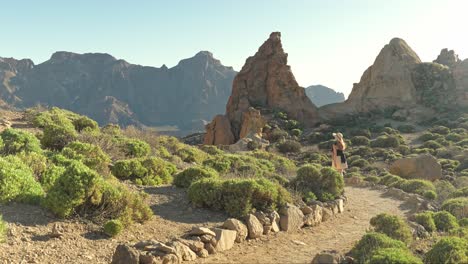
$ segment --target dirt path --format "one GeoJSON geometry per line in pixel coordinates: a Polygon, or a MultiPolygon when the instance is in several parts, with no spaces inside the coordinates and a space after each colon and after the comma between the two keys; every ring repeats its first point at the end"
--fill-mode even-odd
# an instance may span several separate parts
{"type": "Polygon", "coordinates": [[[355,242],[359,240],[366,231],[369,226],[369,221],[373,216],[384,212],[404,216],[408,211],[403,204],[403,202],[384,196],[382,191],[350,187],[346,187],[346,194],[349,200],[344,213],[337,218],[313,228],[306,228],[291,234],[282,232],[278,233],[273,237],[268,240],[263,239],[255,241],[251,241],[246,244],[237,244],[229,251],[219,253],[206,259],[198,259],[196,263],[309,263],[317,253],[323,250],[332,249],[337,250],[342,253],[349,251],[355,242]],[[305,246],[300,244],[305,242],[305,246]]]}

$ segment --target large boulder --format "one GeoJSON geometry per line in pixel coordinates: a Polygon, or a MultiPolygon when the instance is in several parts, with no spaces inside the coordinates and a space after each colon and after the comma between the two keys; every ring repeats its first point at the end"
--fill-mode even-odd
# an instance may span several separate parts
{"type": "Polygon", "coordinates": [[[444,65],[449,67],[453,67],[456,66],[459,61],[460,61],[457,54],[455,54],[454,50],[448,50],[447,48],[443,48],[445,49],[442,49],[440,54],[438,55],[437,59],[433,61],[433,62],[444,65]]]}
{"type": "Polygon", "coordinates": [[[313,206],[307,208],[311,210],[306,210],[310,213],[304,215],[304,225],[309,226],[315,226],[321,223],[322,221],[322,207],[318,205],[311,205],[313,206]]]}
{"type": "Polygon", "coordinates": [[[263,226],[256,216],[252,214],[249,214],[246,218],[246,222],[248,230],[248,236],[250,239],[254,239],[258,238],[262,235],[264,230],[263,227],[263,226]]]}
{"type": "Polygon", "coordinates": [[[135,249],[127,245],[118,245],[113,255],[111,264],[139,264],[139,252],[135,249]]]}
{"type": "Polygon", "coordinates": [[[186,245],[183,243],[179,241],[173,241],[169,243],[169,247],[170,246],[175,249],[175,254],[179,259],[180,260],[188,261],[192,261],[196,259],[197,258],[197,254],[193,251],[186,245]]]}
{"type": "Polygon", "coordinates": [[[406,158],[395,161],[389,168],[390,173],[395,174],[404,178],[415,179],[423,179],[433,181],[441,179],[442,175],[442,167],[438,162],[436,158],[431,155],[427,154],[423,154],[413,158],[406,158]]]}
{"type": "Polygon", "coordinates": [[[344,262],[345,258],[337,252],[333,250],[328,250],[330,251],[324,251],[320,253],[316,254],[316,255],[312,261],[311,264],[339,264],[344,262]]]}
{"type": "Polygon", "coordinates": [[[240,133],[239,138],[244,138],[250,134],[257,135],[262,135],[262,130],[266,123],[265,119],[262,117],[260,111],[252,107],[250,107],[247,111],[243,113],[242,120],[241,130],[240,133]]]}
{"type": "Polygon", "coordinates": [[[300,229],[304,224],[304,215],[301,210],[297,207],[291,204],[288,204],[282,208],[279,212],[280,216],[280,227],[282,231],[294,231],[300,229]]]}
{"type": "Polygon", "coordinates": [[[222,227],[226,229],[233,230],[237,232],[236,239],[234,240],[238,243],[240,243],[242,242],[247,238],[248,234],[248,229],[246,225],[244,224],[239,220],[233,218],[229,218],[231,219],[228,219],[224,222],[222,227]]]}

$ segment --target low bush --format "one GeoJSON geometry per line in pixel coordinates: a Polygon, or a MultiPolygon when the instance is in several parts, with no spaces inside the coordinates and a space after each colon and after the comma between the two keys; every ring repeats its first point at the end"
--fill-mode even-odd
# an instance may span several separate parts
{"type": "Polygon", "coordinates": [[[456,217],[454,216],[450,213],[446,211],[440,211],[433,214],[434,221],[436,226],[439,231],[443,231],[447,232],[451,230],[459,227],[456,217]]]}
{"type": "Polygon", "coordinates": [[[423,142],[426,142],[430,140],[435,140],[442,137],[440,136],[442,135],[434,134],[429,132],[425,132],[425,133],[421,135],[418,139],[423,142]]]}
{"type": "Polygon", "coordinates": [[[80,116],[76,118],[72,121],[76,131],[79,132],[86,130],[94,131],[99,130],[99,127],[97,122],[85,116],[80,116]]]}
{"type": "Polygon", "coordinates": [[[283,142],[279,143],[277,147],[280,152],[283,153],[296,153],[300,152],[302,146],[301,145],[299,142],[292,140],[286,140],[283,142]]]}
{"type": "Polygon", "coordinates": [[[364,180],[372,183],[379,183],[380,179],[380,177],[376,176],[369,176],[365,178],[364,179],[364,180]]]}
{"type": "Polygon", "coordinates": [[[55,183],[56,180],[64,173],[65,169],[65,167],[59,166],[52,164],[44,171],[44,172],[41,178],[40,177],[40,182],[45,192],[48,192],[52,187],[55,183]]]}
{"type": "Polygon", "coordinates": [[[432,128],[428,130],[433,133],[442,135],[446,135],[450,133],[450,129],[448,127],[442,126],[435,126],[437,127],[432,127],[432,128]]]}
{"type": "Polygon", "coordinates": [[[208,178],[212,179],[216,179],[220,177],[219,176],[218,173],[214,170],[210,168],[206,167],[191,167],[179,173],[174,176],[174,182],[172,183],[178,187],[184,188],[188,188],[192,183],[198,180],[208,178]]]}
{"type": "Polygon", "coordinates": [[[375,253],[375,252],[379,250],[388,248],[389,249],[397,249],[406,250],[406,245],[402,242],[398,240],[393,239],[384,234],[380,233],[372,233],[374,232],[365,234],[353,248],[350,252],[351,256],[355,259],[357,263],[367,263],[375,253]]]}
{"type": "Polygon", "coordinates": [[[350,166],[352,167],[356,167],[363,168],[369,166],[370,164],[367,160],[360,158],[355,160],[354,159],[351,163],[350,161],[350,166]]]}
{"type": "Polygon", "coordinates": [[[40,145],[40,141],[33,134],[23,131],[15,129],[9,128],[0,133],[0,136],[3,142],[3,148],[1,152],[6,155],[13,155],[21,152],[25,152],[30,153],[30,152],[41,153],[42,151],[40,145]]]}
{"type": "Polygon", "coordinates": [[[300,137],[302,135],[303,131],[300,129],[296,128],[291,130],[291,135],[293,136],[300,137]]]}
{"type": "Polygon", "coordinates": [[[3,219],[2,215],[0,215],[0,244],[5,242],[6,240],[7,235],[8,227],[6,223],[3,219]]]}
{"type": "Polygon", "coordinates": [[[104,233],[111,237],[114,237],[118,235],[122,231],[124,227],[120,220],[110,220],[106,222],[104,226],[104,233]]]}
{"type": "Polygon", "coordinates": [[[268,210],[275,209],[284,204],[291,201],[291,197],[288,191],[281,186],[266,179],[249,179],[221,180],[210,178],[204,178],[191,184],[188,190],[188,195],[191,202],[197,206],[203,206],[215,209],[224,209],[230,216],[237,217],[241,217],[251,213],[254,209],[263,211],[268,210]]]}
{"type": "Polygon", "coordinates": [[[443,170],[452,171],[456,170],[460,164],[460,162],[456,160],[444,159],[440,159],[438,160],[441,165],[443,170]]]}
{"type": "Polygon", "coordinates": [[[385,214],[380,214],[370,219],[370,223],[374,228],[376,232],[383,233],[392,238],[399,240],[408,244],[412,241],[412,236],[411,231],[408,225],[404,221],[404,220],[397,216],[385,214]]]}
{"type": "Polygon", "coordinates": [[[464,139],[465,137],[465,136],[458,134],[455,133],[452,133],[448,134],[445,138],[446,140],[454,142],[458,142],[464,139]]]}
{"type": "Polygon", "coordinates": [[[76,140],[78,136],[78,134],[75,129],[72,122],[66,118],[59,115],[51,122],[45,125],[42,138],[41,137],[41,142],[44,147],[54,150],[60,150],[64,148],[68,144],[76,140]]]}
{"type": "Polygon", "coordinates": [[[354,136],[356,137],[351,138],[351,143],[352,141],[353,146],[366,146],[370,145],[370,139],[364,136],[354,136]]]}
{"type": "Polygon", "coordinates": [[[400,141],[398,137],[394,135],[383,135],[381,136],[380,136],[374,140],[371,141],[371,147],[376,148],[398,148],[400,145],[400,141]]]}
{"type": "Polygon", "coordinates": [[[382,177],[379,183],[389,187],[393,187],[400,188],[402,183],[407,181],[398,176],[390,174],[387,174],[382,177]]]}
{"type": "Polygon", "coordinates": [[[343,193],[344,187],[344,180],[341,174],[335,170],[329,167],[321,168],[317,166],[311,165],[307,165],[300,168],[297,172],[297,176],[291,181],[290,185],[303,195],[305,195],[310,192],[311,192],[318,196],[321,201],[328,200],[328,198],[335,199],[343,193]],[[327,196],[331,195],[331,197],[327,196]]]}
{"type": "Polygon", "coordinates": [[[311,132],[307,137],[309,143],[312,144],[316,144],[327,140],[328,138],[326,134],[325,133],[317,132],[311,132]]]}
{"type": "Polygon", "coordinates": [[[435,191],[429,190],[427,192],[426,190],[423,194],[423,197],[429,200],[433,200],[437,199],[437,193],[435,191]]]}
{"type": "Polygon", "coordinates": [[[110,161],[110,159],[107,154],[102,151],[100,147],[92,144],[84,143],[77,141],[75,141],[68,144],[62,151],[62,155],[70,159],[78,160],[82,162],[87,166],[92,169],[102,173],[107,171],[110,161]]]}
{"type": "Polygon", "coordinates": [[[468,218],[464,218],[459,220],[459,225],[462,227],[468,227],[468,218]]]}
{"type": "Polygon", "coordinates": [[[447,237],[441,239],[429,250],[425,256],[424,262],[428,264],[439,263],[468,263],[468,243],[466,239],[455,237],[447,237]]]}
{"type": "Polygon", "coordinates": [[[277,142],[283,139],[289,138],[287,137],[289,136],[288,132],[285,131],[280,129],[274,129],[270,134],[269,136],[269,140],[272,142],[277,142]]]}
{"type": "Polygon", "coordinates": [[[468,197],[459,197],[457,198],[449,199],[444,202],[441,208],[449,212],[453,215],[460,219],[467,217],[468,217],[468,209],[467,211],[468,205],[468,197]]]}
{"type": "Polygon", "coordinates": [[[432,232],[437,230],[433,216],[434,213],[429,211],[424,212],[420,213],[419,213],[415,215],[415,221],[419,224],[423,226],[428,232],[432,232]]]}
{"type": "Polygon", "coordinates": [[[175,173],[176,169],[174,165],[170,163],[159,158],[153,157],[149,157],[151,158],[137,159],[121,160],[117,161],[111,169],[113,175],[120,179],[124,180],[128,179],[140,185],[148,185],[155,186],[172,182],[172,175],[175,173]]]}
{"type": "Polygon", "coordinates": [[[354,129],[356,130],[351,130],[350,134],[353,136],[362,136],[367,138],[371,138],[371,133],[369,129],[354,129]]]}
{"type": "Polygon", "coordinates": [[[31,169],[36,180],[39,180],[46,169],[48,165],[47,158],[42,154],[35,152],[22,152],[14,156],[19,158],[25,165],[31,169]]]}
{"type": "Polygon", "coordinates": [[[6,203],[12,201],[30,203],[38,203],[44,195],[44,192],[40,184],[34,178],[32,170],[25,165],[20,159],[14,156],[8,156],[6,157],[0,157],[0,203],[6,203]]]}
{"type": "Polygon", "coordinates": [[[432,149],[438,149],[444,147],[441,144],[436,141],[432,140],[431,140],[424,142],[422,146],[425,148],[432,149]]]}
{"type": "Polygon", "coordinates": [[[195,147],[188,146],[184,146],[175,152],[175,155],[180,157],[184,162],[191,163],[202,164],[204,160],[205,160],[210,157],[207,153],[195,147]]]}
{"type": "Polygon", "coordinates": [[[371,257],[368,264],[423,264],[422,260],[412,254],[408,249],[396,248],[383,248],[385,249],[380,249],[375,252],[371,257]]]}
{"type": "Polygon", "coordinates": [[[285,124],[286,128],[289,130],[297,129],[301,128],[301,126],[300,122],[296,120],[290,119],[291,120],[287,120],[285,124]]]}
{"type": "Polygon", "coordinates": [[[126,156],[132,158],[136,158],[145,157],[150,154],[151,149],[149,144],[141,140],[135,139],[125,139],[122,145],[123,150],[126,156]]]}
{"type": "Polygon", "coordinates": [[[401,183],[400,187],[403,191],[411,193],[414,193],[422,195],[427,191],[435,191],[436,189],[432,182],[426,180],[416,179],[412,179],[410,180],[405,180],[405,181],[401,183]]]}

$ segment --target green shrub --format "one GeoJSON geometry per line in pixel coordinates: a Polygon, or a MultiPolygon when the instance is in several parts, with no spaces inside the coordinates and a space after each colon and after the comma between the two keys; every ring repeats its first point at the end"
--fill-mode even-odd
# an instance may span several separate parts
{"type": "Polygon", "coordinates": [[[422,134],[418,139],[423,142],[426,142],[430,140],[435,140],[439,138],[441,138],[441,136],[437,134],[433,134],[429,132],[425,132],[427,133],[422,134]]]}
{"type": "Polygon", "coordinates": [[[372,183],[379,183],[380,179],[380,177],[374,176],[369,176],[365,178],[364,179],[364,180],[372,183]]]}
{"type": "Polygon", "coordinates": [[[61,175],[56,179],[54,184],[50,189],[44,201],[44,206],[50,209],[60,217],[67,217],[74,213],[75,209],[79,206],[83,204],[92,197],[95,192],[100,176],[94,171],[90,169],[80,162],[72,160],[61,175]]]}
{"type": "Polygon", "coordinates": [[[460,162],[456,160],[444,159],[439,159],[439,163],[441,164],[443,170],[453,171],[457,169],[457,168],[460,164],[460,162]]]}
{"type": "Polygon", "coordinates": [[[298,137],[300,137],[302,135],[303,131],[300,129],[296,128],[291,130],[291,135],[298,137]]]}
{"type": "Polygon", "coordinates": [[[438,230],[447,232],[458,227],[459,227],[456,217],[446,211],[442,211],[438,212],[435,212],[433,216],[435,224],[438,230]]]}
{"type": "Polygon", "coordinates": [[[404,191],[410,193],[414,193],[422,195],[427,191],[434,191],[436,190],[434,186],[430,181],[418,179],[410,179],[412,180],[407,180],[402,183],[401,182],[400,188],[404,191]]]}
{"type": "Polygon", "coordinates": [[[428,130],[433,133],[442,135],[446,135],[450,133],[450,129],[446,127],[442,126],[438,126],[434,127],[428,130]]]}
{"type": "Polygon", "coordinates": [[[351,163],[350,161],[350,166],[352,167],[356,167],[363,168],[369,166],[370,164],[367,160],[360,158],[355,160],[354,159],[351,163]]]}
{"type": "Polygon", "coordinates": [[[66,147],[62,149],[62,155],[70,159],[82,161],[86,166],[99,172],[103,172],[107,171],[110,161],[110,159],[108,155],[102,151],[100,147],[96,145],[76,141],[69,143],[66,147]]]}
{"type": "Polygon", "coordinates": [[[137,159],[121,160],[117,161],[111,169],[113,175],[120,179],[124,180],[128,179],[140,185],[148,185],[155,186],[172,182],[172,175],[175,173],[176,169],[174,165],[170,163],[159,158],[153,157],[142,159],[137,159]]]}
{"type": "Polygon", "coordinates": [[[405,145],[400,145],[398,148],[398,152],[403,155],[408,155],[412,152],[411,151],[410,147],[409,147],[405,145]]]}
{"type": "Polygon", "coordinates": [[[414,133],[416,130],[415,126],[414,126],[410,124],[405,124],[407,125],[401,125],[397,127],[398,131],[400,131],[402,133],[414,133]]]}
{"type": "Polygon", "coordinates": [[[439,240],[433,247],[425,256],[424,262],[428,264],[439,263],[468,263],[468,243],[466,239],[459,238],[455,237],[447,237],[439,240]]]}
{"type": "Polygon", "coordinates": [[[370,145],[370,139],[364,136],[356,136],[352,138],[351,137],[351,141],[354,146],[366,146],[370,145]]]}
{"type": "Polygon", "coordinates": [[[120,220],[110,220],[106,222],[104,226],[104,233],[111,237],[114,237],[118,235],[122,231],[124,227],[120,220]]]}
{"type": "Polygon", "coordinates": [[[403,242],[393,239],[384,234],[380,233],[366,233],[360,240],[352,249],[350,253],[352,257],[356,260],[357,263],[367,263],[375,253],[375,252],[379,250],[388,248],[389,249],[400,249],[405,250],[406,246],[403,242]]]}
{"type": "Polygon", "coordinates": [[[328,138],[326,134],[325,133],[315,132],[311,132],[307,137],[308,140],[310,144],[316,144],[327,140],[328,138]]]}
{"type": "Polygon", "coordinates": [[[54,120],[55,121],[48,124],[44,127],[43,135],[41,139],[41,142],[44,147],[49,148],[53,150],[60,150],[64,148],[68,144],[76,140],[78,135],[71,121],[63,117],[59,116],[54,120]]]}
{"type": "Polygon", "coordinates": [[[0,157],[0,203],[4,203],[12,201],[31,203],[37,203],[44,196],[44,192],[39,183],[34,178],[32,170],[25,165],[20,159],[14,156],[3,157],[5,158],[0,157]]]}
{"type": "Polygon", "coordinates": [[[51,164],[45,171],[40,179],[40,182],[45,192],[48,192],[54,185],[56,180],[64,173],[66,167],[58,166],[51,164]]]}
{"type": "Polygon", "coordinates": [[[444,147],[439,143],[438,142],[433,140],[429,140],[429,141],[424,142],[422,146],[425,148],[434,149],[434,150],[437,149],[444,147]]]}
{"type": "Polygon", "coordinates": [[[408,249],[394,248],[383,248],[385,249],[380,249],[375,252],[371,257],[368,264],[422,264],[422,260],[413,255],[408,249]]]}
{"type": "Polygon", "coordinates": [[[141,140],[135,139],[126,139],[123,144],[123,150],[126,156],[136,158],[145,157],[150,154],[151,149],[149,144],[141,140]]]}
{"type": "Polygon", "coordinates": [[[209,158],[209,155],[203,151],[197,148],[188,146],[186,146],[176,151],[175,155],[179,156],[184,162],[202,164],[202,162],[208,158],[209,158]]]}
{"type": "Polygon", "coordinates": [[[43,155],[39,153],[33,152],[28,153],[24,152],[19,153],[15,156],[17,157],[27,166],[32,170],[33,174],[36,179],[40,179],[42,176],[47,167],[47,158],[43,155]]]}
{"type": "Polygon", "coordinates": [[[29,153],[31,152],[40,153],[42,152],[39,141],[33,134],[23,131],[15,129],[9,128],[0,133],[0,138],[1,136],[3,142],[3,146],[2,153],[7,155],[12,154],[16,154],[21,152],[25,152],[29,153]]]}
{"type": "Polygon", "coordinates": [[[271,142],[276,142],[282,139],[284,139],[288,138],[288,133],[286,131],[279,129],[275,129],[270,133],[269,138],[271,142]]]}
{"type": "Polygon", "coordinates": [[[400,217],[383,213],[371,218],[370,223],[375,229],[376,233],[377,232],[383,233],[392,238],[399,240],[408,244],[412,241],[412,236],[411,231],[408,225],[400,217]]]}
{"type": "Polygon", "coordinates": [[[328,200],[330,195],[332,196],[331,199],[336,198],[342,194],[344,189],[344,180],[341,174],[335,170],[331,168],[327,167],[320,169],[319,167],[311,165],[307,165],[300,168],[297,172],[297,176],[291,181],[291,185],[299,192],[305,195],[310,192],[316,194],[322,200],[328,200]]]}
{"type": "Polygon", "coordinates": [[[425,211],[427,212],[424,212],[416,214],[415,219],[417,223],[423,226],[426,230],[426,231],[431,232],[436,231],[437,228],[436,227],[435,222],[433,218],[433,214],[435,213],[429,211],[425,211]]]}
{"type": "Polygon", "coordinates": [[[6,240],[8,228],[7,224],[3,221],[3,218],[1,214],[0,217],[0,244],[5,242],[6,240]]]}
{"type": "Polygon", "coordinates": [[[399,188],[403,182],[407,181],[398,176],[390,174],[387,174],[381,178],[379,183],[389,187],[394,187],[399,188]]]}
{"type": "Polygon", "coordinates": [[[459,197],[457,198],[449,199],[444,202],[441,208],[449,212],[453,215],[460,219],[467,217],[468,217],[468,209],[467,211],[468,205],[468,197],[459,197]]]}
{"type": "Polygon", "coordinates": [[[291,130],[301,128],[301,123],[296,120],[294,120],[290,119],[292,120],[287,120],[285,125],[288,130],[291,130]]]}
{"type": "Polygon", "coordinates": [[[214,169],[220,173],[227,173],[231,168],[231,161],[228,159],[222,156],[221,157],[217,157],[206,160],[203,162],[203,166],[206,166],[214,169]]]}
{"type": "Polygon", "coordinates": [[[261,150],[257,150],[249,153],[247,154],[249,155],[256,158],[257,159],[271,162],[274,166],[274,170],[278,173],[287,175],[297,170],[295,163],[291,160],[289,159],[273,153],[261,150]]]}
{"type": "Polygon", "coordinates": [[[295,153],[300,152],[302,146],[301,145],[299,142],[292,140],[286,140],[286,141],[279,143],[277,147],[280,152],[283,153],[295,153]]]}
{"type": "Polygon", "coordinates": [[[458,142],[464,139],[465,137],[465,136],[458,134],[455,133],[452,133],[448,134],[445,138],[446,140],[454,142],[458,142]]]}
{"type": "Polygon", "coordinates": [[[204,178],[191,184],[188,190],[188,196],[192,203],[197,206],[204,206],[216,209],[224,209],[230,216],[237,217],[241,217],[246,215],[255,209],[265,211],[275,209],[284,204],[291,201],[290,194],[283,187],[278,184],[273,183],[265,179],[247,179],[225,180],[224,181],[211,178],[204,178]]]}
{"type": "Polygon", "coordinates": [[[468,227],[468,218],[464,218],[459,220],[459,225],[462,227],[468,227]]]}
{"type": "Polygon", "coordinates": [[[79,117],[75,119],[72,121],[76,131],[80,132],[86,129],[93,131],[98,130],[99,128],[98,123],[95,121],[85,116],[79,116],[79,117]]]}
{"type": "Polygon", "coordinates": [[[184,188],[188,188],[192,183],[200,179],[207,178],[215,179],[219,178],[219,177],[218,173],[214,170],[210,168],[206,167],[191,167],[179,173],[174,176],[174,184],[178,187],[184,188]]]}
{"type": "Polygon", "coordinates": [[[400,141],[397,136],[391,135],[382,135],[384,136],[380,136],[374,140],[371,141],[371,147],[376,148],[398,148],[400,145],[400,141]]]}
{"type": "Polygon", "coordinates": [[[423,194],[423,197],[429,200],[433,200],[437,199],[437,193],[435,191],[429,190],[427,192],[426,190],[423,194]]]}
{"type": "Polygon", "coordinates": [[[468,197],[468,186],[457,190],[455,190],[454,188],[453,193],[450,194],[450,198],[467,197],[468,197]]]}

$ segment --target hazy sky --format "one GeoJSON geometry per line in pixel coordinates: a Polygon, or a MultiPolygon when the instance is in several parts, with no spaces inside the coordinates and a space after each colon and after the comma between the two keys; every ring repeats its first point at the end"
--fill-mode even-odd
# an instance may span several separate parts
{"type": "Polygon", "coordinates": [[[284,48],[289,55],[289,63],[300,85],[322,84],[348,94],[354,82],[358,82],[365,69],[371,65],[381,48],[394,37],[402,37],[417,52],[423,61],[433,61],[443,47],[453,49],[463,58],[468,58],[468,1],[460,0],[282,0],[130,0],[77,0],[73,1],[55,0],[0,0],[1,20],[0,57],[31,58],[36,64],[47,60],[54,51],[93,52],[105,52],[132,63],[160,67],[163,63],[172,68],[179,60],[192,56],[201,50],[209,50],[225,65],[232,66],[239,71],[247,57],[252,55],[273,31],[281,31],[284,48]]]}

